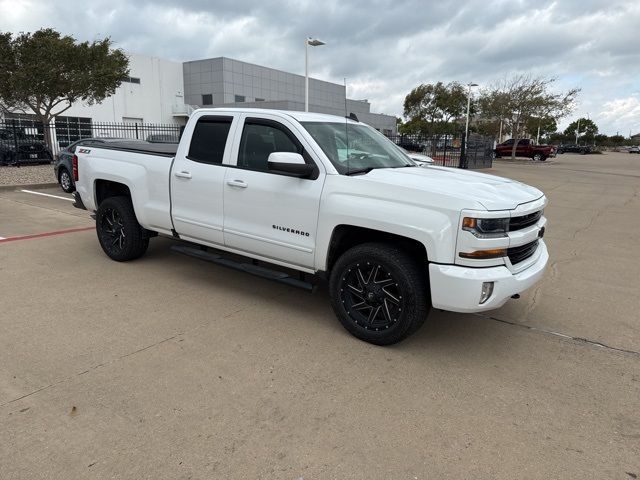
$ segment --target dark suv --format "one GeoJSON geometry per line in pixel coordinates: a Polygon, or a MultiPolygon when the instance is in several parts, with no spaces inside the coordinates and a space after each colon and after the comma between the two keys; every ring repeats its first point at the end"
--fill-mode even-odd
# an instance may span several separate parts
{"type": "Polygon", "coordinates": [[[0,128],[0,165],[35,163],[50,163],[53,158],[50,151],[43,142],[27,135],[21,130],[17,130],[6,128],[0,128]]]}
{"type": "Polygon", "coordinates": [[[560,145],[557,150],[557,154],[567,153],[571,153],[588,154],[592,152],[592,148],[587,145],[578,145],[572,144],[574,145],[560,145]]]}
{"type": "Polygon", "coordinates": [[[141,140],[135,140],[124,138],[115,138],[108,137],[104,138],[87,138],[78,140],[70,144],[59,153],[54,164],[54,173],[58,182],[63,190],[68,193],[75,191],[75,185],[72,173],[73,171],[73,157],[77,148],[81,146],[86,146],[98,144],[125,142],[129,143],[134,142],[139,142],[148,143],[141,140]]]}

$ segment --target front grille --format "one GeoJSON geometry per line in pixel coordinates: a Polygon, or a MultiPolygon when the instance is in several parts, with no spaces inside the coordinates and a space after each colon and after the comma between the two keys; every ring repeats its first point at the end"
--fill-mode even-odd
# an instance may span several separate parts
{"type": "Polygon", "coordinates": [[[538,246],[538,238],[536,240],[527,244],[515,247],[508,248],[507,253],[512,265],[514,265],[523,261],[532,256],[536,250],[538,246]]]}
{"type": "Polygon", "coordinates": [[[527,215],[515,217],[511,217],[509,224],[509,231],[514,231],[523,229],[535,224],[536,224],[543,214],[542,210],[527,215]]]}

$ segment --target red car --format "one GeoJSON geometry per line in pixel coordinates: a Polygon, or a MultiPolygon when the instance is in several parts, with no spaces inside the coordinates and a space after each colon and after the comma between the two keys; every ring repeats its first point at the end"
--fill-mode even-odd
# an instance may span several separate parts
{"type": "MultiPolygon", "coordinates": [[[[547,158],[556,156],[556,147],[549,145],[535,145],[531,139],[519,139],[516,148],[515,157],[526,157],[538,161],[545,161],[547,158]]],[[[495,149],[495,157],[498,158],[511,156],[513,148],[514,139],[510,139],[497,145],[495,149]]]]}

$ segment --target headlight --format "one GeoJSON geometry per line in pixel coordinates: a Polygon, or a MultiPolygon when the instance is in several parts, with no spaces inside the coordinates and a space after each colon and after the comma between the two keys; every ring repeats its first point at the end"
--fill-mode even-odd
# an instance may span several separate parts
{"type": "Polygon", "coordinates": [[[503,218],[487,219],[481,218],[463,217],[462,229],[470,232],[477,237],[482,238],[489,238],[506,237],[509,227],[510,218],[503,218]]]}

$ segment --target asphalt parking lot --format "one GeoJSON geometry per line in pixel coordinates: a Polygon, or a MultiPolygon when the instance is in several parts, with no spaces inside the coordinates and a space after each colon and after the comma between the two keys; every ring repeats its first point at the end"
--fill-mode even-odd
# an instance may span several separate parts
{"type": "Polygon", "coordinates": [[[0,479],[75,478],[167,479],[258,478],[290,479],[589,478],[634,479],[640,476],[640,312],[640,158],[632,154],[566,155],[541,163],[498,161],[490,173],[515,178],[544,190],[550,200],[546,238],[552,258],[544,282],[498,310],[477,316],[433,311],[424,327],[414,336],[393,347],[375,347],[352,338],[335,319],[323,287],[311,294],[170,252],[171,239],[154,239],[146,257],[131,263],[111,262],[100,250],[88,213],[74,209],[61,189],[32,190],[61,198],[17,191],[0,191],[0,237],[19,238],[0,242],[0,479]]]}

